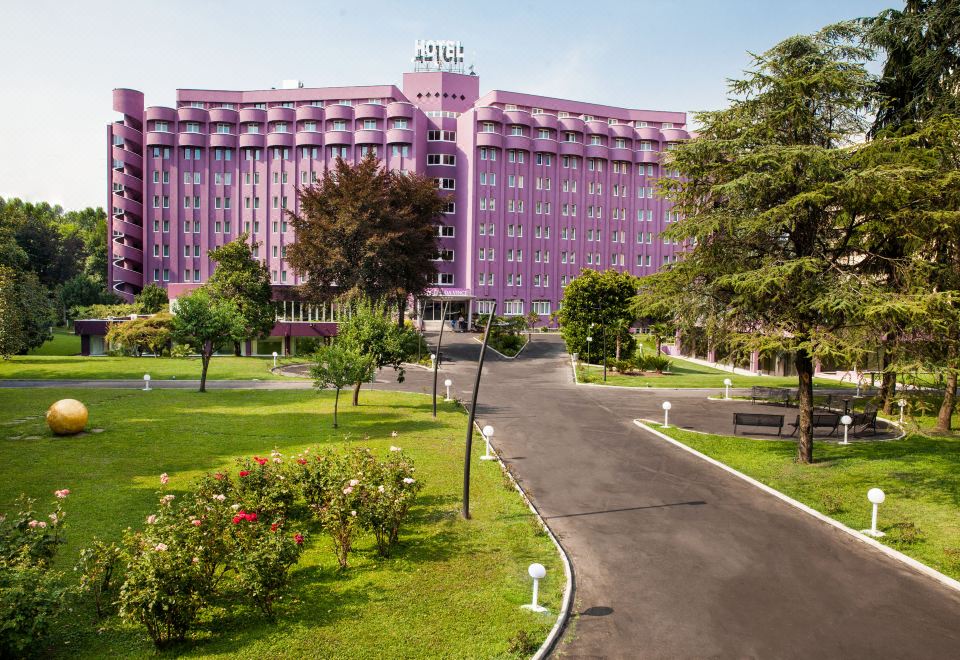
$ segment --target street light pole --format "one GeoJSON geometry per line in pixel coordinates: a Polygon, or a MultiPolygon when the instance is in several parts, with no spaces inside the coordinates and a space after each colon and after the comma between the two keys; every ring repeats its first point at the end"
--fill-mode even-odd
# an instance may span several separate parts
{"type": "Polygon", "coordinates": [[[466,436],[463,491],[463,519],[470,519],[469,505],[470,485],[470,473],[473,431],[480,379],[484,361],[485,352],[487,347],[491,323],[495,315],[497,304],[494,300],[492,306],[485,329],[483,342],[479,356],[477,370],[468,420],[466,436]]]}
{"type": "Polygon", "coordinates": [[[603,379],[605,383],[607,380],[607,357],[606,334],[606,326],[604,323],[603,328],[603,354],[604,364],[603,379]]]}
{"type": "Polygon", "coordinates": [[[432,395],[433,403],[433,417],[437,418],[437,390],[438,370],[441,357],[441,347],[447,307],[448,302],[444,301],[441,308],[441,325],[436,352],[436,358],[433,362],[433,391],[432,395]]]}

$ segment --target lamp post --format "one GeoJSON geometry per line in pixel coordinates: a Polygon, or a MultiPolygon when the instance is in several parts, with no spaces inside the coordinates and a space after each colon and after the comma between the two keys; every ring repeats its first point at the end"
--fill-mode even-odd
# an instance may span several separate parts
{"type": "Polygon", "coordinates": [[[143,391],[151,391],[150,384],[151,380],[151,376],[149,374],[145,374],[143,377],[145,387],[144,385],[143,391]]]}
{"type": "Polygon", "coordinates": [[[606,333],[606,324],[603,324],[602,329],[603,360],[603,381],[606,382],[607,380],[607,356],[606,333]]]}
{"type": "Polygon", "coordinates": [[[664,429],[669,428],[668,418],[669,412],[673,405],[668,401],[664,401],[662,404],[662,408],[664,411],[664,422],[663,427],[664,429]]]}
{"type": "Polygon", "coordinates": [[[588,351],[587,352],[587,361],[588,375],[591,362],[590,358],[591,354],[592,336],[588,335],[586,339],[588,351]]]}
{"type": "Polygon", "coordinates": [[[482,433],[486,442],[486,451],[485,455],[480,457],[481,459],[487,461],[496,459],[496,456],[491,454],[491,449],[490,440],[494,434],[494,428],[490,425],[483,426],[482,433]]]}
{"type": "Polygon", "coordinates": [[[530,604],[522,606],[525,609],[540,613],[548,611],[538,604],[539,581],[544,578],[546,574],[546,570],[544,566],[538,563],[534,563],[529,566],[528,571],[529,575],[533,578],[533,589],[532,600],[530,604]]]}
{"type": "Polygon", "coordinates": [[[899,422],[901,426],[904,424],[904,413],[907,403],[905,399],[899,399],[897,403],[900,409],[899,422]]]}
{"type": "Polygon", "coordinates": [[[844,439],[840,444],[846,445],[849,444],[848,439],[848,432],[849,426],[852,422],[852,418],[848,415],[843,415],[840,420],[844,427],[844,439]]]}
{"type": "Polygon", "coordinates": [[[492,321],[496,311],[497,304],[494,300],[484,333],[484,337],[478,360],[477,370],[468,420],[466,435],[463,492],[463,518],[470,519],[469,506],[469,490],[472,444],[473,432],[480,380],[492,321]]]}
{"type": "Polygon", "coordinates": [[[273,360],[273,367],[274,369],[278,366],[277,365],[278,352],[274,351],[272,354],[273,360]]]}
{"type": "Polygon", "coordinates": [[[730,397],[729,390],[732,384],[732,380],[730,378],[726,378],[722,381],[725,387],[725,399],[729,401],[730,397]]]}
{"type": "Polygon", "coordinates": [[[448,301],[444,301],[441,310],[441,325],[438,340],[436,353],[431,355],[433,370],[433,391],[432,395],[433,405],[433,417],[436,418],[437,414],[437,387],[438,371],[441,353],[442,340],[446,316],[448,301]]]}
{"type": "Polygon", "coordinates": [[[449,402],[453,400],[450,398],[450,388],[452,385],[452,379],[445,379],[444,383],[446,390],[446,397],[444,401],[449,402]]]}
{"type": "Polygon", "coordinates": [[[886,535],[877,529],[877,523],[878,505],[885,501],[885,494],[880,488],[873,488],[868,491],[867,496],[868,500],[872,503],[872,516],[871,529],[861,531],[864,533],[878,538],[886,535]]]}

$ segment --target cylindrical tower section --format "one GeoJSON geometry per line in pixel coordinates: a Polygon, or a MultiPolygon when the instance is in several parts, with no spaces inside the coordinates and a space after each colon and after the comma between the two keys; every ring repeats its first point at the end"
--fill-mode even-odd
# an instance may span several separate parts
{"type": "Polygon", "coordinates": [[[143,248],[144,168],[144,94],[138,91],[127,89],[114,89],[113,94],[113,109],[123,115],[108,126],[108,208],[110,212],[108,227],[108,244],[110,252],[108,262],[108,282],[117,294],[129,301],[143,288],[144,256],[143,248]]]}

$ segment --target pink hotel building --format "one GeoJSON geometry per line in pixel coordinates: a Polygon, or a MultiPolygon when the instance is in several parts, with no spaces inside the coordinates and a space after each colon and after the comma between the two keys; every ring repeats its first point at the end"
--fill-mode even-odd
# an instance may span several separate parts
{"type": "Polygon", "coordinates": [[[514,92],[492,91],[480,96],[477,75],[435,70],[404,73],[402,90],[393,85],[315,88],[285,82],[283,88],[257,91],[178,90],[176,107],[145,106],[142,92],[120,88],[113,92],[113,109],[123,116],[107,126],[110,227],[109,283],[128,300],[149,282],[165,286],[172,298],[205,282],[214,268],[206,252],[248,231],[277,288],[278,322],[272,338],[247,345],[249,354],[291,349],[296,337],[333,334],[332,309],[298,303],[294,287],[301,280],[285,261],[286,246],[296,239],[283,212],[297,210],[297,189],[310,184],[339,157],[353,162],[372,152],[391,169],[427,174],[450,199],[439,233],[441,249],[435,285],[423,299],[425,320],[439,320],[440,301],[450,301],[453,317],[485,313],[496,299],[498,314],[517,315],[534,311],[544,318],[557,309],[564,288],[583,268],[614,269],[644,276],[675,260],[674,247],[659,234],[676,217],[669,204],[655,195],[658,178],[674,174],[660,165],[661,153],[687,137],[685,113],[628,109],[514,92]]]}

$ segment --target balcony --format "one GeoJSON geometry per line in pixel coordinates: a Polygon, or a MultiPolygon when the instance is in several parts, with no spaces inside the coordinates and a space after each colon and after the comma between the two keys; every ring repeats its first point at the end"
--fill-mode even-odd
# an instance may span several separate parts
{"type": "Polygon", "coordinates": [[[584,153],[585,157],[592,158],[608,159],[609,155],[609,151],[607,147],[603,145],[597,145],[591,144],[585,146],[584,153]]]}
{"type": "Polygon", "coordinates": [[[638,135],[640,140],[657,142],[661,141],[662,137],[658,128],[648,126],[646,127],[642,127],[635,129],[638,135]]]}
{"type": "Polygon", "coordinates": [[[274,132],[267,134],[266,147],[293,147],[295,142],[295,138],[293,133],[279,133],[274,132]]]}
{"type": "Polygon", "coordinates": [[[678,128],[665,128],[661,130],[663,136],[663,140],[667,142],[675,142],[690,139],[689,133],[686,130],[678,128]]]}
{"type": "Polygon", "coordinates": [[[479,122],[492,122],[503,123],[503,111],[499,108],[487,106],[488,107],[481,107],[476,109],[476,120],[479,122]]]}
{"type": "Polygon", "coordinates": [[[476,134],[476,140],[477,146],[501,148],[503,147],[503,136],[498,133],[493,133],[481,132],[476,134]]]}
{"type": "Polygon", "coordinates": [[[219,122],[235,124],[239,118],[239,114],[237,110],[222,108],[209,109],[209,114],[210,122],[219,122]]]}
{"type": "Polygon", "coordinates": [[[197,122],[206,123],[209,119],[209,115],[207,110],[200,108],[195,108],[188,106],[184,106],[177,109],[179,121],[184,122],[197,122]]]}
{"type": "Polygon", "coordinates": [[[357,120],[366,119],[374,119],[383,120],[386,116],[386,106],[379,104],[364,103],[355,106],[355,117],[357,120]]]}
{"type": "Polygon", "coordinates": [[[143,241],[143,228],[139,225],[123,220],[113,218],[111,222],[111,226],[114,231],[120,231],[126,236],[138,241],[143,241]]]}
{"type": "Polygon", "coordinates": [[[145,117],[148,122],[157,120],[166,121],[172,124],[178,120],[178,112],[173,108],[161,106],[152,106],[145,109],[145,117]]]}
{"type": "Polygon", "coordinates": [[[584,144],[577,142],[559,142],[559,154],[564,155],[577,156],[582,157],[584,154],[584,144]]]}
{"type": "Polygon", "coordinates": [[[328,145],[354,145],[354,136],[352,132],[348,131],[338,131],[332,130],[324,132],[324,142],[328,145]]]}
{"type": "Polygon", "coordinates": [[[203,133],[190,133],[183,132],[179,133],[178,142],[180,146],[205,147],[207,144],[207,135],[203,133]]]}
{"type": "Polygon", "coordinates": [[[272,107],[267,110],[267,121],[271,123],[277,121],[292,123],[296,120],[296,112],[294,108],[272,107]]]}
{"type": "Polygon", "coordinates": [[[163,132],[149,131],[146,135],[146,146],[173,146],[175,143],[175,134],[168,132],[163,132]]]}
{"type": "Polygon", "coordinates": [[[323,146],[323,134],[316,131],[300,131],[296,133],[295,141],[297,146],[323,146]]]}
{"type": "Polygon", "coordinates": [[[609,126],[610,135],[619,138],[624,138],[630,141],[634,140],[636,136],[634,128],[631,125],[622,123],[609,126]]]}
{"type": "Polygon", "coordinates": [[[558,126],[558,120],[556,115],[551,114],[539,113],[531,116],[531,125],[535,128],[546,128],[556,130],[558,126]]]}
{"type": "Polygon", "coordinates": [[[503,123],[508,124],[516,124],[526,126],[532,126],[532,120],[529,112],[518,110],[512,110],[503,112],[503,123]]]}
{"type": "Polygon", "coordinates": [[[237,144],[237,136],[234,134],[214,133],[210,135],[209,143],[211,147],[236,148],[237,144]]]}
{"type": "Polygon", "coordinates": [[[633,162],[634,160],[634,152],[631,148],[617,147],[609,148],[609,159],[618,161],[633,162]]]}
{"type": "Polygon", "coordinates": [[[504,148],[530,151],[532,142],[531,138],[527,136],[507,135],[504,141],[504,148]]]}
{"type": "Polygon", "coordinates": [[[592,135],[609,136],[610,132],[610,126],[604,121],[593,120],[585,123],[585,133],[592,135]]]}
{"type": "Polygon", "coordinates": [[[354,110],[352,106],[333,104],[335,105],[330,105],[325,108],[325,117],[327,121],[336,119],[351,120],[354,118],[354,110]]]}
{"type": "Polygon", "coordinates": [[[414,131],[407,129],[392,128],[387,130],[385,135],[387,144],[398,143],[413,144],[414,131]]]}
{"type": "Polygon", "coordinates": [[[131,167],[138,173],[142,172],[143,166],[143,157],[137,153],[115,146],[111,147],[111,158],[118,160],[131,167]]]}
{"type": "Polygon", "coordinates": [[[374,129],[362,129],[357,131],[356,132],[354,138],[355,144],[383,144],[384,140],[384,133],[382,130],[374,129]]]}
{"type": "Polygon", "coordinates": [[[265,145],[265,137],[263,134],[255,133],[244,133],[239,136],[239,144],[240,148],[263,148],[265,145]]]}
{"type": "Polygon", "coordinates": [[[296,108],[296,119],[298,122],[305,121],[317,121],[318,123],[322,123],[324,119],[324,108],[317,106],[307,105],[303,105],[296,108]]]}
{"type": "Polygon", "coordinates": [[[660,152],[654,151],[635,151],[635,162],[640,163],[659,163],[660,159],[660,152]]]}
{"type": "Polygon", "coordinates": [[[582,119],[575,117],[566,117],[558,119],[557,130],[560,131],[570,131],[582,133],[585,131],[585,125],[582,119]]]}
{"type": "Polygon", "coordinates": [[[239,111],[239,122],[242,123],[254,122],[261,123],[265,123],[267,114],[266,110],[255,108],[244,108],[239,111]]]}
{"type": "Polygon", "coordinates": [[[405,118],[412,119],[415,114],[415,108],[411,103],[403,102],[391,102],[386,107],[386,116],[390,118],[405,118]]]}

